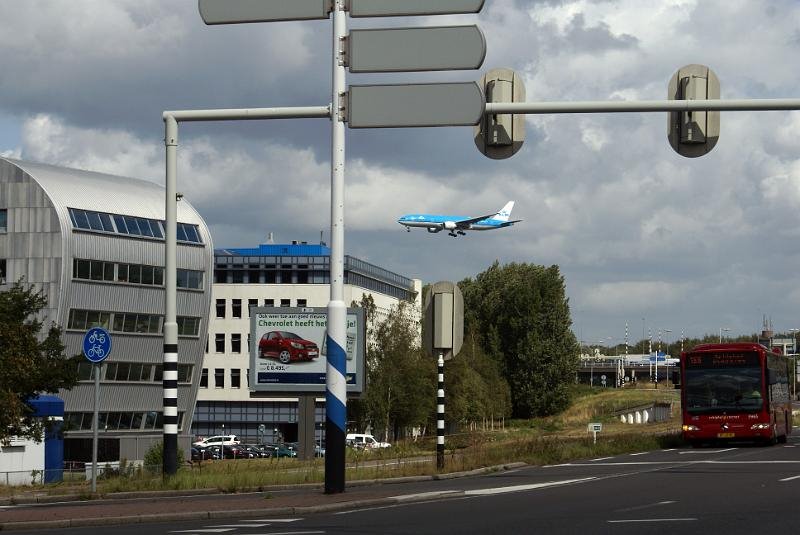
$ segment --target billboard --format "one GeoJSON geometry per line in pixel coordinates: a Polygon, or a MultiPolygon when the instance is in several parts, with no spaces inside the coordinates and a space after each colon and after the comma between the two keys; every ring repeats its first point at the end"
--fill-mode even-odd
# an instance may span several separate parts
{"type": "MultiPolygon", "coordinates": [[[[323,307],[292,308],[288,307],[257,307],[251,309],[250,390],[256,392],[324,392],[326,387],[327,355],[327,309],[323,307]]],[[[364,388],[366,335],[364,311],[360,308],[347,308],[346,344],[346,377],[348,393],[361,393],[364,388]]]]}

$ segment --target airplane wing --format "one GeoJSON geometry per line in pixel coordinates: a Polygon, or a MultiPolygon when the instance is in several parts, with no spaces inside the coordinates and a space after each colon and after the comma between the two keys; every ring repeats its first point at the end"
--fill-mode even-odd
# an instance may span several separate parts
{"type": "Polygon", "coordinates": [[[492,217],[498,214],[500,212],[495,212],[490,214],[472,218],[455,221],[456,227],[460,229],[468,228],[472,224],[492,217]]]}

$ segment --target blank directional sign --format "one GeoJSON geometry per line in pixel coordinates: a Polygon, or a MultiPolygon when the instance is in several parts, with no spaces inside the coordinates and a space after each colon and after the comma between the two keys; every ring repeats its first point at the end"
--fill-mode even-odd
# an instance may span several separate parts
{"type": "Polygon", "coordinates": [[[281,21],[296,20],[323,19],[329,18],[330,4],[327,0],[199,0],[199,11],[206,25],[281,21]]]}
{"type": "Polygon", "coordinates": [[[349,128],[429,127],[438,126],[467,126],[477,124],[483,115],[485,104],[483,94],[475,81],[459,83],[404,84],[392,85],[351,85],[349,89],[347,111],[349,128]]]}
{"type": "Polygon", "coordinates": [[[405,16],[451,14],[478,13],[483,6],[485,0],[350,0],[350,17],[405,16]]]}
{"type": "Polygon", "coordinates": [[[476,69],[481,66],[486,54],[486,43],[483,34],[476,25],[462,26],[368,29],[351,31],[348,40],[348,64],[351,72],[357,73],[370,72],[425,71],[446,70],[476,69]]]}

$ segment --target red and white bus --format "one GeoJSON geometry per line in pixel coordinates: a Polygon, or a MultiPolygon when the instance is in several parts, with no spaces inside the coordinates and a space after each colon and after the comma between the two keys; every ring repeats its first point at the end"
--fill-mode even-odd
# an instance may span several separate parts
{"type": "Polygon", "coordinates": [[[791,360],[757,343],[726,343],[722,344],[703,344],[681,354],[681,394],[683,423],[682,428],[684,439],[693,445],[708,442],[748,440],[772,443],[786,441],[792,430],[789,374],[791,360]]]}

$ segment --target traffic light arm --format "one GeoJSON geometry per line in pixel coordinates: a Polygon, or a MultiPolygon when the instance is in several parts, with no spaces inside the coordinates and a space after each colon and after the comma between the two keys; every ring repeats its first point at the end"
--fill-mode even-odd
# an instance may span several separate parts
{"type": "Polygon", "coordinates": [[[743,99],[715,100],[663,100],[641,101],[591,101],[555,102],[486,103],[484,114],[540,114],[563,113],[603,113],[626,112],[657,112],[704,111],[757,111],[780,110],[800,110],[800,99],[743,99]]]}

